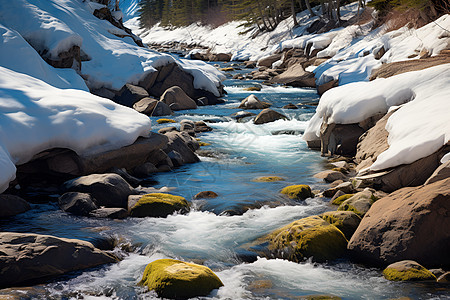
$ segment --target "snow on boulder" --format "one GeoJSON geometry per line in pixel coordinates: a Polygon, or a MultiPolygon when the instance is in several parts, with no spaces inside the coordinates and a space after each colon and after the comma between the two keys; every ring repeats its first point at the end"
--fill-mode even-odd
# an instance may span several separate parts
{"type": "Polygon", "coordinates": [[[2,171],[0,177],[0,192],[4,191],[15,177],[15,165],[26,163],[36,154],[44,150],[57,147],[73,149],[77,154],[93,154],[119,148],[131,144],[140,136],[148,136],[151,129],[148,117],[133,110],[117,104],[107,99],[96,96],[84,91],[72,89],[60,89],[30,76],[16,72],[0,66],[0,167],[2,171]]]}
{"type": "Polygon", "coordinates": [[[450,91],[450,63],[423,70],[405,73],[385,79],[379,78],[370,82],[359,82],[337,87],[326,92],[320,100],[316,113],[310,121],[303,137],[307,141],[319,140],[321,123],[349,124],[358,123],[370,117],[380,113],[386,113],[389,109],[400,106],[398,110],[393,113],[386,125],[386,129],[389,133],[389,148],[378,156],[377,160],[369,168],[374,171],[411,163],[435,152],[450,140],[450,102],[448,98],[450,91]]]}
{"type": "Polygon", "coordinates": [[[146,74],[156,72],[156,68],[175,62],[185,71],[193,75],[195,88],[207,90],[215,95],[220,96],[218,89],[224,76],[213,67],[201,62],[193,63],[137,46],[131,37],[120,38],[114,35],[118,29],[106,20],[101,20],[92,15],[89,1],[84,2],[76,0],[50,0],[46,1],[32,0],[18,0],[16,1],[0,1],[0,8],[1,13],[0,22],[7,27],[18,32],[42,55],[57,58],[60,53],[68,51],[74,46],[80,47],[87,60],[82,62],[81,73],[86,79],[87,84],[90,89],[98,89],[104,87],[118,91],[125,83],[137,84],[146,74]]]}

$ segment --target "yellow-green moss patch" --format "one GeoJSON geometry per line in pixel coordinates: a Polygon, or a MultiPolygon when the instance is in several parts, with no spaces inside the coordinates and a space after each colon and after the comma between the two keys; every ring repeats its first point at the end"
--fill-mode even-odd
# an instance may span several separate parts
{"type": "Polygon", "coordinates": [[[299,200],[304,200],[313,196],[311,189],[308,185],[294,185],[283,188],[280,193],[287,195],[289,198],[299,200]]]}
{"type": "Polygon", "coordinates": [[[338,211],[352,211],[361,217],[365,215],[370,208],[374,201],[374,197],[371,189],[366,189],[361,192],[355,194],[351,197],[341,203],[338,208],[338,211]]]}
{"type": "Polygon", "coordinates": [[[347,194],[340,196],[333,200],[332,203],[332,204],[336,205],[340,205],[341,204],[346,200],[355,195],[353,194],[347,194]]]}
{"type": "Polygon", "coordinates": [[[199,146],[209,146],[212,144],[205,142],[198,142],[199,146]]]}
{"type": "Polygon", "coordinates": [[[281,177],[277,176],[264,176],[253,179],[252,181],[257,182],[269,182],[284,181],[285,179],[281,177]]]}
{"type": "Polygon", "coordinates": [[[161,193],[150,193],[142,196],[130,210],[130,216],[135,217],[164,217],[178,211],[187,211],[189,208],[189,204],[186,199],[182,197],[169,194],[161,193]]]}
{"type": "Polygon", "coordinates": [[[389,265],[383,272],[383,274],[386,279],[393,281],[415,281],[432,280],[436,280],[436,276],[427,269],[416,262],[412,261],[402,261],[389,265]]]}
{"type": "Polygon", "coordinates": [[[348,241],[356,230],[358,226],[361,221],[361,219],[358,215],[353,212],[347,211],[332,211],[324,213],[319,216],[332,225],[336,226],[340,231],[344,233],[344,234],[348,241]]]}
{"type": "Polygon", "coordinates": [[[227,72],[235,71],[234,70],[234,68],[230,67],[224,67],[226,68],[221,68],[220,71],[227,72]]]}
{"type": "Polygon", "coordinates": [[[158,119],[157,122],[158,124],[169,123],[176,123],[176,121],[172,119],[162,118],[160,119],[158,119]]]}
{"type": "Polygon", "coordinates": [[[264,238],[269,242],[269,249],[274,256],[292,260],[290,261],[300,262],[307,258],[312,257],[317,261],[324,261],[334,259],[340,257],[346,250],[347,244],[347,240],[342,232],[335,226],[330,224],[318,216],[310,216],[296,221],[286,226],[276,230],[264,238]]]}
{"type": "Polygon", "coordinates": [[[220,288],[223,284],[219,278],[208,267],[191,263],[183,262],[178,260],[168,259],[159,259],[147,265],[144,272],[140,285],[147,286],[150,290],[154,290],[159,297],[173,299],[184,299],[201,296],[207,296],[212,290],[220,288]]]}

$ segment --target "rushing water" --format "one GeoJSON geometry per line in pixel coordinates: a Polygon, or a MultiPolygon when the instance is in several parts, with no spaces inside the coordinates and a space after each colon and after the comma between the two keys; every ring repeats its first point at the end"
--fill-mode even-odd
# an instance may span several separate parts
{"type": "MultiPolygon", "coordinates": [[[[253,263],[243,263],[245,245],[277,228],[300,218],[321,213],[332,209],[328,204],[328,199],[310,199],[302,203],[291,202],[280,196],[279,191],[282,187],[292,184],[309,184],[316,189],[324,188],[324,184],[311,176],[323,169],[325,163],[318,152],[308,150],[301,136],[308,120],[313,115],[318,98],[315,90],[264,86],[259,92],[246,92],[244,88],[261,84],[255,81],[229,80],[225,81],[228,102],[222,105],[201,107],[195,110],[177,112],[173,119],[180,121],[184,119],[196,120],[216,120],[210,124],[214,131],[198,135],[203,142],[209,142],[210,146],[202,147],[201,162],[184,166],[172,172],[159,173],[149,178],[149,182],[156,182],[155,187],[171,187],[175,193],[190,200],[199,191],[212,190],[219,194],[218,198],[207,200],[192,200],[194,209],[186,215],[173,215],[166,218],[152,218],[117,220],[102,220],[71,216],[59,210],[55,202],[33,205],[33,210],[1,223],[2,229],[21,232],[32,232],[87,240],[95,242],[102,236],[111,236],[133,245],[133,251],[125,256],[120,263],[66,275],[47,284],[27,291],[25,298],[60,299],[78,298],[91,299],[151,299],[157,297],[136,285],[142,276],[145,266],[152,261],[161,258],[173,258],[205,264],[213,269],[225,285],[207,298],[222,299],[290,299],[305,295],[335,295],[347,299],[387,299],[407,296],[416,299],[439,299],[448,298],[448,290],[440,290],[433,284],[401,283],[389,282],[382,277],[380,270],[364,268],[344,260],[326,264],[318,264],[307,262],[299,264],[283,260],[259,258],[253,263]],[[289,122],[282,120],[262,125],[255,125],[250,121],[240,123],[228,116],[238,111],[237,107],[240,101],[251,93],[255,94],[259,99],[273,104],[272,108],[281,112],[290,118],[289,122]],[[251,181],[258,176],[276,175],[283,177],[285,181],[264,183],[251,181]],[[289,103],[299,104],[300,110],[285,110],[281,107],[289,103]],[[278,134],[284,130],[296,131],[296,134],[278,134]]],[[[153,122],[155,131],[168,125],[153,122]]]]}

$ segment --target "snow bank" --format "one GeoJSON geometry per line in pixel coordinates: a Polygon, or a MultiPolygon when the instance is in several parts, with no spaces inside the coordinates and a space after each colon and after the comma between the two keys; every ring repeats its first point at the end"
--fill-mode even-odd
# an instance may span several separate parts
{"type": "Polygon", "coordinates": [[[450,64],[446,64],[419,71],[405,73],[385,79],[380,78],[370,82],[359,82],[345,85],[330,90],[322,96],[316,111],[306,130],[303,138],[308,141],[319,139],[321,122],[326,119],[327,123],[346,124],[357,123],[378,113],[385,113],[392,107],[401,106],[388,120],[386,128],[389,133],[389,148],[379,156],[370,169],[375,171],[385,169],[403,164],[408,164],[435,152],[450,140],[450,64]]]}
{"type": "Polygon", "coordinates": [[[9,182],[15,178],[15,165],[27,162],[36,154],[44,150],[56,147],[69,148],[80,154],[92,154],[119,148],[131,144],[140,136],[147,136],[151,130],[150,121],[148,117],[129,108],[117,104],[109,100],[91,94],[85,91],[73,89],[61,89],[50,85],[41,80],[0,66],[0,170],[0,193],[8,187],[9,182]]]}
{"type": "Polygon", "coordinates": [[[69,49],[73,46],[78,46],[91,60],[82,62],[81,71],[91,89],[99,88],[104,86],[118,91],[126,83],[132,83],[137,84],[144,74],[155,71],[157,67],[176,62],[195,77],[194,87],[206,89],[219,97],[217,89],[221,82],[220,73],[215,70],[211,73],[212,68],[205,64],[198,64],[194,66],[179,59],[136,46],[131,37],[119,38],[112,33],[117,33],[117,28],[105,20],[100,20],[93,16],[91,12],[93,3],[88,1],[68,0],[51,0],[45,1],[33,0],[0,1],[0,22],[8,28],[15,30],[37,50],[53,58],[57,58],[58,54],[69,49]]]}

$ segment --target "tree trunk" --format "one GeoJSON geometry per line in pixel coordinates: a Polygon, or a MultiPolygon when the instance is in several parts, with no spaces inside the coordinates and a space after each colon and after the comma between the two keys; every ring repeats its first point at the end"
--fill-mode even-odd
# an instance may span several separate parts
{"type": "Polygon", "coordinates": [[[310,4],[309,0],[305,0],[306,5],[308,10],[310,13],[311,17],[317,16],[316,15],[312,9],[310,4]]]}
{"type": "Polygon", "coordinates": [[[294,23],[294,27],[297,27],[299,25],[297,21],[295,10],[295,3],[294,1],[296,0],[291,0],[291,10],[294,23]]]}

